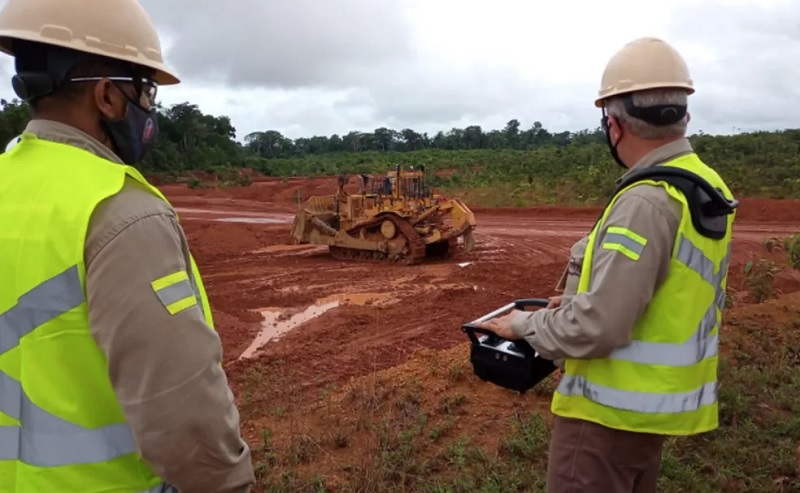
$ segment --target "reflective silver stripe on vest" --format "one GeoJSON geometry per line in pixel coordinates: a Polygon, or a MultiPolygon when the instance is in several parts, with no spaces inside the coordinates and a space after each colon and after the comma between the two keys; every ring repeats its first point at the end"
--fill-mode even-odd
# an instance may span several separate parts
{"type": "Polygon", "coordinates": [[[704,405],[713,404],[717,399],[717,382],[708,383],[694,390],[687,392],[663,394],[620,390],[596,384],[588,381],[585,377],[564,374],[558,388],[558,392],[568,396],[582,396],[599,404],[619,409],[643,413],[677,413],[695,410],[704,405]]]}
{"type": "MultiPolygon", "coordinates": [[[[10,425],[0,426],[0,460],[18,460],[33,466],[46,467],[101,462],[138,451],[136,443],[128,426],[124,424],[111,425],[96,429],[88,429],[68,422],[42,409],[31,400],[17,380],[0,371],[0,411],[19,421],[21,426],[10,425]]],[[[19,345],[21,338],[35,330],[39,326],[69,311],[83,303],[84,297],[77,266],[73,266],[62,273],[44,282],[23,295],[15,305],[0,315],[0,354],[5,353],[19,345]]]]}
{"type": "MultiPolygon", "coordinates": [[[[715,289],[714,300],[707,309],[695,332],[686,342],[681,344],[635,341],[625,347],[616,349],[607,357],[610,359],[628,361],[637,363],[676,366],[688,366],[696,364],[703,360],[718,354],[719,335],[709,335],[718,325],[717,308],[724,309],[725,301],[725,292],[722,287],[722,282],[726,274],[731,254],[731,244],[729,243],[727,254],[722,261],[719,270],[715,272],[714,263],[686,237],[681,233],[676,259],[697,273],[715,289]]],[[[681,306],[674,309],[680,310],[681,306]]]]}

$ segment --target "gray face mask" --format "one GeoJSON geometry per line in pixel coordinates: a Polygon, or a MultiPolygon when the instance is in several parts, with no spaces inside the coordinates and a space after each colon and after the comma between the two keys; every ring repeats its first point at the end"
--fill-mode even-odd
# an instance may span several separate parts
{"type": "Polygon", "coordinates": [[[125,164],[132,165],[139,163],[149,153],[157,139],[158,133],[157,111],[155,107],[148,111],[130,101],[128,101],[125,118],[115,121],[107,121],[103,122],[113,142],[119,157],[125,164]]]}

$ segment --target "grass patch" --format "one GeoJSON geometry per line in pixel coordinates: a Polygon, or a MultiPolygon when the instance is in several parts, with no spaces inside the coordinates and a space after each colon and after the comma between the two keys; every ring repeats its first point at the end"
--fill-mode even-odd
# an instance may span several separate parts
{"type": "Polygon", "coordinates": [[[566,185],[553,185],[544,182],[522,183],[504,183],[493,183],[489,186],[447,186],[441,188],[441,193],[447,196],[461,196],[470,206],[487,207],[518,207],[522,208],[539,205],[557,205],[561,207],[595,205],[601,204],[606,198],[602,193],[604,191],[591,190],[587,193],[582,189],[566,185]]]}
{"type": "Polygon", "coordinates": [[[744,268],[744,272],[747,288],[756,303],[761,303],[773,297],[774,293],[774,280],[775,276],[780,270],[776,263],[766,259],[749,260],[744,268]]]}
{"type": "Polygon", "coordinates": [[[792,268],[796,269],[800,269],[800,234],[794,234],[784,239],[783,245],[788,255],[789,259],[789,264],[792,268]]]}

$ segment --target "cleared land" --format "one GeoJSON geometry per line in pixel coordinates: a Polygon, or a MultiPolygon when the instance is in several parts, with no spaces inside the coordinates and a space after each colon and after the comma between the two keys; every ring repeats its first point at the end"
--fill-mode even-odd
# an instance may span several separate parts
{"type": "MultiPolygon", "coordinates": [[[[289,231],[298,191],[305,197],[332,193],[334,178],[296,179],[260,179],[243,188],[192,188],[174,184],[160,187],[175,205],[208,288],[217,327],[225,349],[225,367],[240,406],[244,431],[254,451],[261,491],[485,491],[542,491],[548,437],[549,405],[553,381],[524,398],[480,382],[471,374],[466,339],[459,325],[519,297],[551,295],[573,243],[589,231],[599,210],[544,207],[517,209],[476,209],[476,250],[453,258],[410,267],[341,262],[329,257],[325,248],[292,244],[289,231]]],[[[729,284],[731,308],[724,316],[723,429],[703,437],[671,442],[664,460],[664,491],[800,491],[795,450],[800,441],[800,401],[797,397],[800,355],[800,272],[791,268],[782,240],[800,229],[799,202],[744,199],[739,212],[729,284]]]]}

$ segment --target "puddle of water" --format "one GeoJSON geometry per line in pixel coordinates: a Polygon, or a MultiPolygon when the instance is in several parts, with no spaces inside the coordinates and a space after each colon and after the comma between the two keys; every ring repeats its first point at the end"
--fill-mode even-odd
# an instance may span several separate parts
{"type": "Polygon", "coordinates": [[[273,245],[250,251],[255,254],[264,253],[272,253],[277,255],[275,256],[298,256],[309,255],[323,251],[327,251],[328,247],[323,245],[322,246],[316,245],[300,244],[302,245],[273,245]]]}
{"type": "Polygon", "coordinates": [[[222,207],[214,209],[187,207],[176,207],[175,211],[179,213],[199,214],[222,215],[256,217],[274,217],[291,218],[292,214],[278,213],[273,213],[257,211],[250,211],[227,207],[222,207]]]}
{"type": "Polygon", "coordinates": [[[222,216],[228,217],[216,217],[204,218],[213,221],[262,224],[280,224],[291,223],[293,216],[285,214],[272,214],[260,212],[241,211],[228,209],[224,209],[216,210],[200,208],[176,208],[175,211],[182,215],[222,216]]]}
{"type": "Polygon", "coordinates": [[[262,329],[250,345],[241,355],[239,359],[244,359],[252,357],[261,346],[270,341],[276,339],[300,325],[313,319],[334,308],[338,307],[340,303],[336,301],[319,304],[315,304],[285,320],[279,320],[282,314],[282,312],[273,308],[265,309],[260,312],[264,318],[262,324],[262,329]]]}
{"type": "Polygon", "coordinates": [[[402,287],[409,284],[415,284],[417,280],[417,275],[411,275],[409,276],[403,276],[396,279],[391,280],[387,280],[389,285],[398,287],[402,287]]]}
{"type": "MultiPolygon", "coordinates": [[[[276,288],[278,292],[289,293],[296,293],[305,291],[316,290],[325,291],[329,287],[335,287],[339,286],[336,283],[316,284],[309,283],[302,286],[298,285],[287,286],[280,288],[276,288]]],[[[316,304],[321,304],[318,300],[316,304]]]]}
{"type": "Polygon", "coordinates": [[[343,303],[362,306],[370,304],[378,304],[392,299],[392,293],[344,293],[329,296],[318,300],[317,303],[325,304],[330,302],[343,303]]]}
{"type": "Polygon", "coordinates": [[[272,245],[254,250],[253,249],[252,253],[266,253],[283,252],[297,250],[304,250],[315,246],[313,245],[287,245],[280,244],[276,245],[272,245]]]}
{"type": "Polygon", "coordinates": [[[175,211],[180,214],[191,213],[214,214],[220,214],[220,211],[218,211],[207,209],[198,208],[180,207],[175,207],[175,211]]]}
{"type": "Polygon", "coordinates": [[[290,222],[284,219],[274,218],[267,218],[245,217],[228,217],[226,218],[213,219],[214,221],[223,222],[240,223],[263,224],[282,224],[290,222]]]}
{"type": "Polygon", "coordinates": [[[280,319],[286,314],[286,310],[272,307],[260,310],[263,320],[261,330],[246,350],[240,355],[239,359],[245,359],[253,357],[263,345],[270,341],[279,339],[283,335],[299,326],[320,316],[326,312],[343,304],[357,305],[362,306],[370,304],[379,304],[392,301],[394,298],[391,293],[342,293],[319,299],[304,310],[294,314],[286,319],[280,319]]]}
{"type": "Polygon", "coordinates": [[[473,285],[462,283],[441,283],[434,286],[429,287],[437,290],[449,290],[447,289],[457,290],[467,288],[472,288],[473,285]]]}

